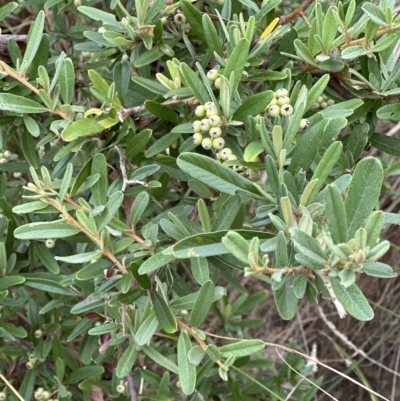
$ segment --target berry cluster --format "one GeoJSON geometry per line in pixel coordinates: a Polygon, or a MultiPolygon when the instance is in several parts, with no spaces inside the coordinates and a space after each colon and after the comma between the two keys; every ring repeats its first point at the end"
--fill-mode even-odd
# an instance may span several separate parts
{"type": "Polygon", "coordinates": [[[324,94],[320,96],[319,96],[316,102],[314,102],[311,108],[315,110],[316,109],[324,109],[328,107],[328,106],[332,106],[335,102],[335,101],[324,94]]]}
{"type": "Polygon", "coordinates": [[[126,390],[126,388],[127,382],[124,380],[120,380],[119,384],[117,385],[116,390],[118,394],[124,394],[126,390]]]}
{"type": "Polygon", "coordinates": [[[275,92],[275,96],[267,107],[264,111],[268,112],[269,117],[285,116],[284,117],[292,115],[294,111],[293,107],[290,103],[289,93],[287,89],[283,88],[280,88],[275,92]]]}
{"type": "MultiPolygon", "coordinates": [[[[18,157],[18,155],[13,153],[9,150],[5,150],[3,149],[0,153],[0,162],[1,164],[16,160],[18,157]]],[[[14,178],[20,178],[22,175],[22,173],[20,172],[14,172],[13,175],[14,178]]]]}
{"type": "MultiPolygon", "coordinates": [[[[58,398],[49,398],[51,397],[51,393],[43,388],[44,387],[39,387],[35,390],[34,395],[34,399],[37,400],[57,401],[58,401],[58,398]]],[[[73,398],[72,397],[72,393],[69,391],[67,391],[67,393],[66,397],[69,399],[73,398]]]]}
{"type": "Polygon", "coordinates": [[[207,77],[210,82],[214,84],[217,89],[220,89],[221,78],[219,76],[219,71],[216,69],[212,69],[207,72],[207,77]]]}

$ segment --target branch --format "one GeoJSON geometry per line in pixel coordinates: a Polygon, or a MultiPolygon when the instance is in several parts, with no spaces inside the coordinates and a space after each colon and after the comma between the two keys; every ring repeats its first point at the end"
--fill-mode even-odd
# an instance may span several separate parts
{"type": "Polygon", "coordinates": [[[137,395],[137,390],[134,381],[133,376],[131,370],[127,376],[127,378],[130,394],[130,400],[132,401],[136,401],[138,400],[137,395]]]}
{"type": "Polygon", "coordinates": [[[307,25],[310,26],[305,14],[305,9],[315,0],[305,0],[303,4],[298,8],[289,14],[285,16],[285,15],[280,17],[279,20],[278,25],[282,25],[287,24],[296,18],[300,16],[302,18],[303,18],[307,25]]]}

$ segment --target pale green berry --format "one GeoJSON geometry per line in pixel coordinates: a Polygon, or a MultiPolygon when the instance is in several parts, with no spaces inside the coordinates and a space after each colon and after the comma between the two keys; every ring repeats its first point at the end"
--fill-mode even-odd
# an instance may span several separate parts
{"type": "Polygon", "coordinates": [[[324,101],[324,98],[321,96],[320,95],[317,99],[317,102],[320,103],[324,101]]]}
{"type": "Polygon", "coordinates": [[[207,117],[211,117],[217,115],[219,115],[219,112],[217,108],[216,107],[214,108],[210,108],[206,111],[206,115],[207,117]]]}
{"type": "Polygon", "coordinates": [[[218,78],[219,74],[218,70],[216,69],[212,69],[207,72],[207,77],[210,81],[214,81],[218,78]]]}
{"type": "Polygon", "coordinates": [[[280,112],[281,111],[279,106],[278,105],[274,105],[269,107],[268,112],[269,116],[274,117],[275,117],[279,116],[280,112]]]}
{"type": "Polygon", "coordinates": [[[12,152],[8,150],[5,150],[3,153],[3,157],[8,159],[9,158],[12,156],[12,152]]]}
{"type": "Polygon", "coordinates": [[[0,158],[3,158],[4,156],[3,152],[0,152],[0,158]]]}
{"type": "Polygon", "coordinates": [[[198,120],[197,120],[192,123],[192,128],[195,133],[197,133],[201,132],[202,128],[201,127],[201,122],[198,120]]]}
{"type": "Polygon", "coordinates": [[[215,104],[213,102],[209,101],[210,102],[206,102],[204,105],[205,109],[207,110],[211,108],[216,108],[215,104]]]}
{"type": "Polygon", "coordinates": [[[282,96],[277,99],[277,103],[279,106],[283,106],[283,105],[291,103],[290,102],[290,98],[287,96],[282,96]]]}
{"type": "Polygon", "coordinates": [[[44,389],[43,387],[39,387],[35,390],[34,394],[34,398],[36,399],[40,399],[42,392],[43,394],[44,389]]]}
{"type": "Polygon", "coordinates": [[[105,27],[103,26],[101,27],[99,27],[98,30],[99,33],[105,33],[107,31],[105,27]]]}
{"type": "Polygon", "coordinates": [[[219,150],[224,148],[225,144],[225,140],[222,138],[217,138],[213,140],[212,144],[214,149],[218,149],[219,150]]]}
{"type": "Polygon", "coordinates": [[[200,105],[196,107],[195,112],[194,112],[197,117],[204,117],[205,115],[206,110],[204,106],[202,105],[200,105]]]}
{"type": "Polygon", "coordinates": [[[3,157],[3,158],[0,159],[0,163],[3,164],[8,162],[8,160],[7,159],[3,157]]]}
{"type": "Polygon", "coordinates": [[[39,329],[37,329],[34,333],[35,338],[39,339],[43,337],[43,331],[39,329]]]}
{"type": "Polygon", "coordinates": [[[262,115],[258,114],[255,116],[254,117],[258,123],[259,121],[260,123],[261,116],[262,115]]]}
{"type": "Polygon", "coordinates": [[[300,128],[303,129],[307,128],[308,127],[310,123],[308,119],[302,119],[300,122],[300,128]]]}
{"type": "Polygon", "coordinates": [[[328,103],[324,101],[320,103],[320,107],[323,109],[327,108],[328,107],[328,103]]]}
{"type": "Polygon", "coordinates": [[[162,25],[167,25],[169,22],[168,18],[164,16],[164,17],[161,18],[162,25]]]}
{"type": "Polygon", "coordinates": [[[204,149],[208,150],[212,148],[213,144],[213,142],[211,138],[204,138],[202,141],[201,145],[204,149]]]}
{"type": "Polygon", "coordinates": [[[319,103],[318,102],[314,102],[311,107],[311,109],[318,109],[319,107],[319,103]]]}
{"type": "Polygon", "coordinates": [[[219,76],[214,82],[215,87],[218,89],[220,89],[221,83],[221,79],[219,76]]]}
{"type": "Polygon", "coordinates": [[[223,6],[225,2],[225,0],[216,0],[216,2],[219,6],[223,6]]]}
{"type": "Polygon", "coordinates": [[[211,138],[217,138],[221,137],[222,133],[222,132],[221,128],[217,127],[213,127],[209,129],[209,134],[211,138]]]}
{"type": "Polygon", "coordinates": [[[335,101],[332,99],[331,99],[327,100],[328,107],[329,106],[333,106],[331,105],[335,104],[335,101]]]}
{"type": "Polygon", "coordinates": [[[229,161],[238,160],[238,157],[236,155],[232,154],[228,156],[226,160],[229,161]]]}
{"type": "Polygon", "coordinates": [[[186,18],[184,14],[178,13],[179,14],[175,14],[174,19],[175,24],[180,25],[182,25],[186,23],[186,18]]]}
{"type": "Polygon", "coordinates": [[[228,160],[228,157],[233,153],[231,149],[229,148],[225,148],[223,149],[219,152],[220,154],[220,158],[223,160],[228,160]]]}
{"type": "Polygon", "coordinates": [[[46,248],[50,249],[54,248],[55,244],[55,240],[53,239],[47,239],[45,242],[45,244],[46,248]]]}
{"type": "Polygon", "coordinates": [[[202,143],[203,137],[201,133],[195,133],[192,137],[193,143],[197,145],[200,145],[202,143]]]}
{"type": "Polygon", "coordinates": [[[25,366],[26,366],[27,371],[28,370],[31,370],[34,366],[34,364],[32,362],[28,361],[25,366]]]}
{"type": "Polygon", "coordinates": [[[289,94],[288,90],[285,88],[279,88],[275,93],[275,97],[277,98],[285,96],[288,96],[289,94]]]}
{"type": "Polygon", "coordinates": [[[116,390],[119,394],[123,394],[124,393],[126,388],[123,384],[119,384],[116,389],[116,390]]]}
{"type": "Polygon", "coordinates": [[[128,54],[126,53],[125,52],[122,56],[121,60],[123,61],[121,62],[128,62],[130,59],[128,54]]]}
{"type": "Polygon", "coordinates": [[[200,121],[200,125],[201,131],[207,132],[209,131],[211,127],[210,126],[209,120],[207,119],[203,119],[200,121]]]}
{"type": "Polygon", "coordinates": [[[322,97],[323,100],[326,101],[329,99],[327,95],[323,94],[322,97]]]}
{"type": "Polygon", "coordinates": [[[51,396],[50,392],[46,391],[42,391],[44,392],[41,395],[41,400],[49,400],[51,396]]]}
{"type": "Polygon", "coordinates": [[[213,127],[220,127],[222,124],[222,120],[220,116],[218,115],[212,115],[209,119],[210,126],[213,127]]]}
{"type": "Polygon", "coordinates": [[[245,177],[252,181],[253,181],[257,180],[258,176],[258,173],[256,169],[251,168],[247,168],[244,173],[245,177]]]}
{"type": "Polygon", "coordinates": [[[288,104],[281,107],[280,114],[283,116],[288,116],[292,115],[294,111],[293,106],[292,106],[289,104],[288,104]]]}
{"type": "Polygon", "coordinates": [[[72,398],[72,394],[71,391],[67,391],[67,393],[66,397],[70,399],[72,398]]]}
{"type": "Polygon", "coordinates": [[[6,393],[2,391],[1,393],[0,391],[0,401],[3,401],[7,399],[6,393]]]}
{"type": "Polygon", "coordinates": [[[82,5],[82,0],[74,0],[74,4],[77,8],[78,7],[82,5]]]}
{"type": "Polygon", "coordinates": [[[233,168],[233,170],[238,172],[243,170],[245,168],[242,166],[238,165],[234,165],[233,168]]]}
{"type": "Polygon", "coordinates": [[[37,359],[34,354],[29,354],[28,359],[30,362],[35,363],[36,363],[37,359]]]}
{"type": "Polygon", "coordinates": [[[19,178],[23,175],[22,174],[21,172],[14,172],[13,175],[13,177],[18,179],[19,178]]]}
{"type": "Polygon", "coordinates": [[[129,25],[130,23],[130,19],[127,17],[123,17],[121,20],[122,25],[125,26],[129,25]]]}

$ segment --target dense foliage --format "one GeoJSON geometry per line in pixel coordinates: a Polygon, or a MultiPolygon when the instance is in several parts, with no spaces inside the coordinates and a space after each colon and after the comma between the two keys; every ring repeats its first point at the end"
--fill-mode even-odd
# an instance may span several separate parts
{"type": "Polygon", "coordinates": [[[307,0],[304,4],[271,0],[166,1],[29,0],[9,3],[0,8],[3,29],[13,32],[12,21],[33,18],[26,45],[21,37],[4,35],[10,61],[0,61],[1,156],[0,161],[0,372],[0,399],[121,400],[220,400],[312,400],[323,380],[314,375],[315,361],[288,352],[283,368],[264,355],[265,341],[251,337],[249,329],[263,324],[264,319],[250,315],[253,308],[267,299],[285,321],[294,318],[301,298],[313,304],[322,299],[331,300],[341,318],[373,319],[373,311],[356,282],[360,274],[384,278],[394,277],[392,267],[379,261],[391,244],[379,238],[384,223],[399,223],[398,215],[377,210],[386,166],[363,151],[375,148],[386,154],[400,155],[400,140],[375,132],[379,121],[400,121],[400,65],[392,55],[399,38],[400,18],[393,15],[394,1],[343,0],[334,5],[307,0]]]}

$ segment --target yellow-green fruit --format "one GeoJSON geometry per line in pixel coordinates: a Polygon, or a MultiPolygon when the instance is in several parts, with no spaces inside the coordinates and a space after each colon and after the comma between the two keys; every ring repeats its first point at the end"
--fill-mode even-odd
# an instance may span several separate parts
{"type": "Polygon", "coordinates": [[[220,89],[221,83],[221,79],[219,76],[214,82],[215,87],[218,89],[220,89]]]}
{"type": "Polygon", "coordinates": [[[279,116],[280,112],[281,111],[279,106],[278,105],[274,105],[269,107],[268,112],[269,116],[274,117],[279,116]]]}
{"type": "Polygon", "coordinates": [[[209,122],[211,127],[220,127],[222,124],[222,120],[220,116],[218,115],[213,115],[209,117],[209,122]]]}
{"type": "Polygon", "coordinates": [[[225,0],[216,0],[216,2],[219,6],[223,6],[225,4],[225,0]]]}
{"type": "Polygon", "coordinates": [[[327,108],[328,107],[328,103],[324,101],[320,103],[320,107],[323,109],[327,108]]]}
{"type": "Polygon", "coordinates": [[[5,150],[3,153],[3,157],[7,158],[7,159],[11,157],[12,156],[12,152],[8,150],[5,150]]]}
{"type": "Polygon", "coordinates": [[[204,106],[202,105],[200,105],[196,107],[195,112],[194,112],[197,117],[204,117],[206,112],[206,110],[204,106]]]}
{"type": "Polygon", "coordinates": [[[209,131],[211,127],[209,123],[209,120],[207,119],[203,119],[200,121],[200,125],[201,131],[207,132],[209,131]]]}
{"type": "Polygon", "coordinates": [[[238,165],[234,165],[233,168],[233,170],[238,172],[243,170],[245,168],[242,166],[238,165]]]}
{"type": "Polygon", "coordinates": [[[46,248],[50,249],[54,248],[55,244],[55,240],[53,239],[47,239],[45,242],[45,244],[46,248]]]}
{"type": "Polygon", "coordinates": [[[192,123],[192,128],[194,132],[194,133],[198,133],[201,132],[202,128],[201,127],[201,122],[198,120],[197,120],[192,123]]]}
{"type": "Polygon", "coordinates": [[[213,148],[214,148],[218,150],[223,149],[225,145],[225,140],[222,138],[217,138],[212,141],[213,148]]]}
{"type": "Polygon", "coordinates": [[[217,108],[216,107],[214,108],[210,108],[206,111],[206,115],[207,117],[211,117],[217,115],[219,115],[219,112],[217,108]]]}
{"type": "Polygon", "coordinates": [[[34,364],[33,363],[28,361],[25,366],[26,366],[26,369],[31,370],[34,366],[34,364]]]}
{"type": "Polygon", "coordinates": [[[275,93],[275,97],[277,98],[285,96],[288,96],[289,94],[288,90],[285,88],[279,88],[275,93]]]}
{"type": "Polygon", "coordinates": [[[125,389],[125,385],[121,384],[119,384],[116,389],[119,394],[123,394],[124,393],[126,388],[125,389]]]}
{"type": "Polygon", "coordinates": [[[336,103],[335,102],[333,99],[328,99],[327,102],[328,106],[331,106],[336,103]]]}
{"type": "Polygon", "coordinates": [[[207,77],[210,81],[214,81],[218,78],[219,74],[218,70],[214,69],[207,71],[207,77]]]}
{"type": "Polygon", "coordinates": [[[211,138],[204,138],[202,141],[201,145],[204,149],[208,150],[212,148],[213,144],[213,142],[211,138]]]}
{"type": "Polygon", "coordinates": [[[41,400],[49,400],[51,396],[50,392],[46,391],[42,391],[44,392],[41,395],[41,400]]]}
{"type": "Polygon", "coordinates": [[[44,389],[43,387],[39,387],[35,390],[34,394],[34,398],[36,399],[40,399],[42,392],[43,394],[44,389]]]}
{"type": "Polygon", "coordinates": [[[252,181],[254,181],[258,179],[258,173],[256,169],[251,168],[247,168],[244,173],[245,177],[252,181]]]}
{"type": "Polygon", "coordinates": [[[178,13],[179,14],[175,14],[174,19],[175,24],[180,25],[184,24],[185,22],[186,24],[186,16],[185,18],[184,14],[178,13]]]}
{"type": "Polygon", "coordinates": [[[37,329],[34,333],[35,338],[39,339],[43,337],[43,331],[39,329],[37,329]]]}
{"type": "Polygon", "coordinates": [[[4,392],[0,392],[0,401],[3,401],[7,399],[6,393],[4,392]]]}
{"type": "Polygon", "coordinates": [[[162,25],[167,25],[169,22],[168,18],[164,16],[164,17],[161,18],[162,25]]]}
{"type": "Polygon", "coordinates": [[[303,129],[307,128],[308,127],[310,123],[308,119],[302,119],[300,122],[300,128],[303,129]]]}
{"type": "Polygon", "coordinates": [[[0,159],[0,163],[3,164],[8,162],[8,160],[7,159],[3,157],[3,158],[0,159]]]}
{"type": "Polygon", "coordinates": [[[201,133],[195,133],[192,137],[193,143],[197,145],[200,145],[202,143],[203,137],[201,133]]]}
{"type": "Polygon", "coordinates": [[[225,148],[220,151],[220,158],[223,160],[228,160],[228,157],[233,153],[231,149],[229,148],[225,148]]]}
{"type": "Polygon", "coordinates": [[[218,138],[222,135],[222,131],[221,128],[217,127],[212,127],[211,129],[210,127],[209,134],[211,138],[218,138]]]}
{"type": "Polygon", "coordinates": [[[232,154],[228,156],[227,159],[229,161],[237,160],[238,158],[236,155],[232,154]]]}
{"type": "Polygon", "coordinates": [[[292,115],[294,110],[292,106],[289,104],[282,106],[281,108],[280,113],[282,116],[288,116],[292,115]]]}
{"type": "Polygon", "coordinates": [[[20,172],[14,172],[13,175],[14,178],[20,178],[22,175],[22,173],[20,172]]]}
{"type": "Polygon", "coordinates": [[[277,99],[277,104],[280,106],[282,106],[290,103],[290,98],[287,96],[282,96],[277,99]]]}
{"type": "Polygon", "coordinates": [[[216,108],[215,104],[213,102],[209,101],[210,102],[206,102],[204,105],[205,109],[207,110],[211,108],[216,108]]]}

